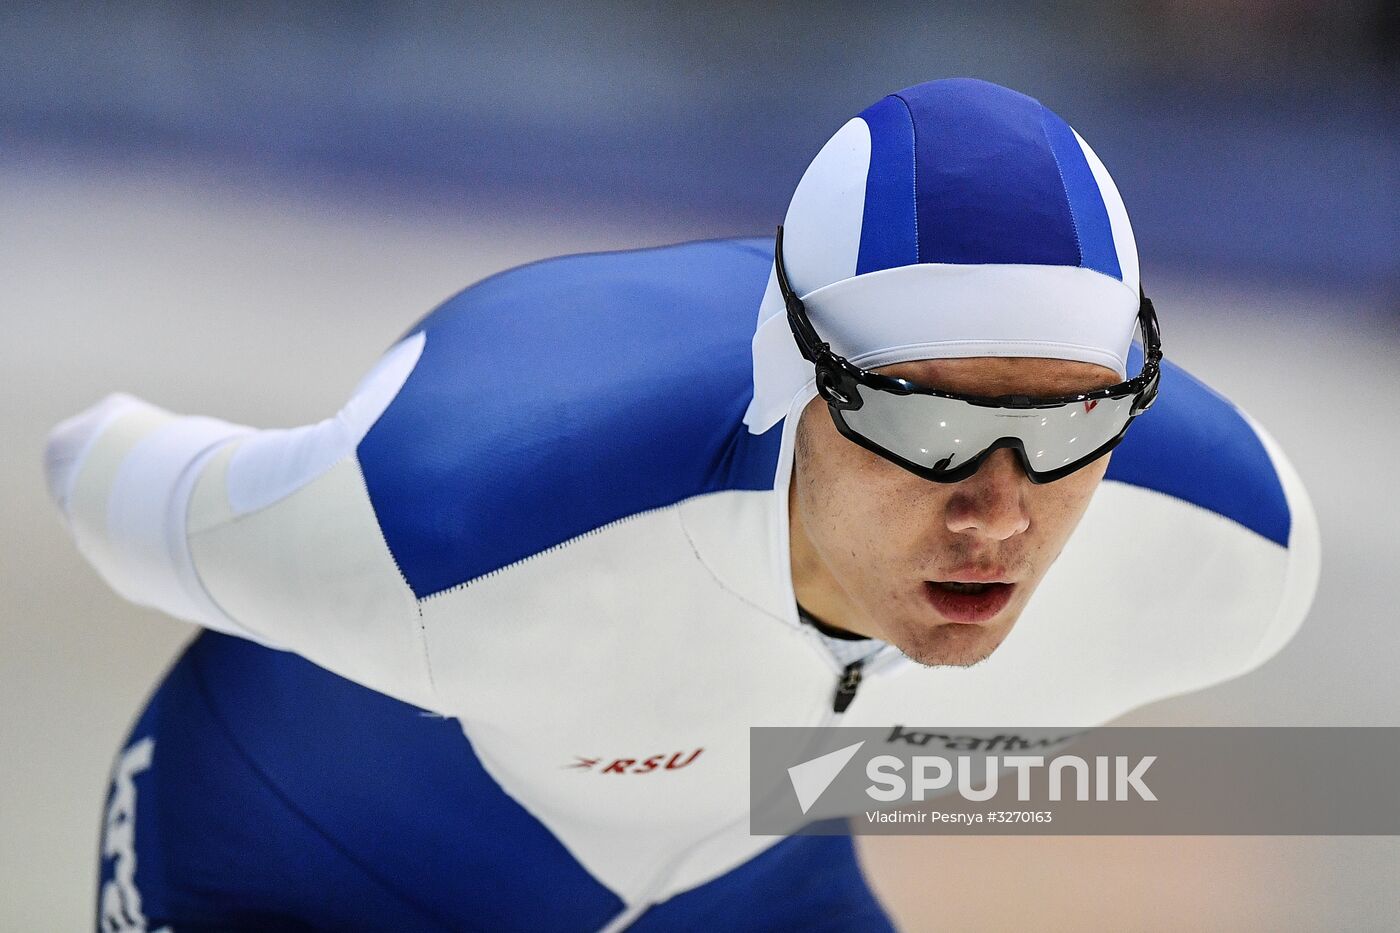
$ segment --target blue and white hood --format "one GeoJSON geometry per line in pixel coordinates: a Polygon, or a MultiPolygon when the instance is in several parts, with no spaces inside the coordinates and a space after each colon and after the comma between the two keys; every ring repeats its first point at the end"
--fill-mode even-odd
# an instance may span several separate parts
{"type": "MultiPolygon", "coordinates": [[[[867,368],[916,359],[977,356],[1049,357],[1098,364],[1124,375],[1139,304],[1138,258],[1131,225],[1114,181],[1087,143],[1063,120],[1032,98],[983,81],[958,79],[930,82],[891,94],[843,126],[817,154],[796,188],[785,218],[785,265],[818,330],[838,353],[867,368]]],[[[775,276],[765,291],[753,344],[755,393],[744,419],[759,433],[786,416],[794,397],[813,375],[793,342],[775,276]]]]}

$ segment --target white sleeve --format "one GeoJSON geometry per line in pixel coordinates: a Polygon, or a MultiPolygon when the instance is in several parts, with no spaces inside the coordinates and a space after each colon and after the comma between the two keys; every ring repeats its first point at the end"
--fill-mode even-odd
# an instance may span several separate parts
{"type": "Polygon", "coordinates": [[[84,556],[113,589],[128,600],[204,626],[297,653],[336,673],[418,705],[432,707],[432,691],[416,598],[399,572],[381,532],[355,452],[360,441],[391,403],[418,361],[425,340],[421,332],[393,347],[358,385],[347,405],[331,418],[302,428],[260,431],[211,418],[177,415],[127,395],[113,395],[54,428],[44,457],[49,489],[84,556]]]}

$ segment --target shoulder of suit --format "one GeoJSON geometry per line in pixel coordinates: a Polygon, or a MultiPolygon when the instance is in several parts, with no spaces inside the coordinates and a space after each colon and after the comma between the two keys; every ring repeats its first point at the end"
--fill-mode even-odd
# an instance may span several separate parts
{"type": "Polygon", "coordinates": [[[753,438],[741,421],[752,391],[750,341],[771,262],[771,246],[764,240],[709,240],[653,249],[559,257],[510,270],[476,284],[444,303],[413,328],[426,336],[421,358],[393,403],[363,439],[357,452],[381,528],[409,584],[420,598],[467,582],[611,522],[712,490],[771,488],[779,431],[753,438]]]}
{"type": "Polygon", "coordinates": [[[1266,436],[1241,410],[1183,369],[1167,361],[1164,365],[1158,402],[1132,425],[1125,439],[1114,452],[1105,480],[1154,491],[1220,516],[1281,547],[1288,547],[1294,512],[1282,481],[1286,467],[1277,451],[1271,453],[1266,436]]]}

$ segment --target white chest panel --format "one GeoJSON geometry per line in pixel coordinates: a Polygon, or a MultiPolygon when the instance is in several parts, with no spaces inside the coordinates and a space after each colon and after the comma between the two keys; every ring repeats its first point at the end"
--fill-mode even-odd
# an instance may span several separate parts
{"type": "MultiPolygon", "coordinates": [[[[707,837],[726,835],[729,841],[688,873],[697,880],[718,875],[772,842],[747,836],[749,725],[817,724],[824,716],[837,675],[810,635],[775,618],[721,585],[695,552],[675,506],[643,513],[421,603],[429,655],[441,708],[458,713],[480,760],[502,787],[546,825],[597,878],[628,900],[655,893],[658,875],[673,875],[673,863],[707,837]]],[[[687,508],[732,510],[723,493],[691,500],[687,508]]]]}

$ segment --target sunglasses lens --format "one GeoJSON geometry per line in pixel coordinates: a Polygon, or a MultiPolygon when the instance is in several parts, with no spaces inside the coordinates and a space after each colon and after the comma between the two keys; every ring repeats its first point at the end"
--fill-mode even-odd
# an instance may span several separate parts
{"type": "Polygon", "coordinates": [[[1133,414],[1133,396],[1071,403],[1055,407],[1023,409],[982,406],[961,400],[921,394],[899,395],[862,385],[859,389],[862,402],[860,409],[839,412],[848,429],[887,453],[925,470],[950,471],[965,465],[1000,442],[1009,441],[1020,448],[1028,472],[1038,475],[1054,473],[1077,463],[1087,463],[1120,435],[1133,414]]]}

